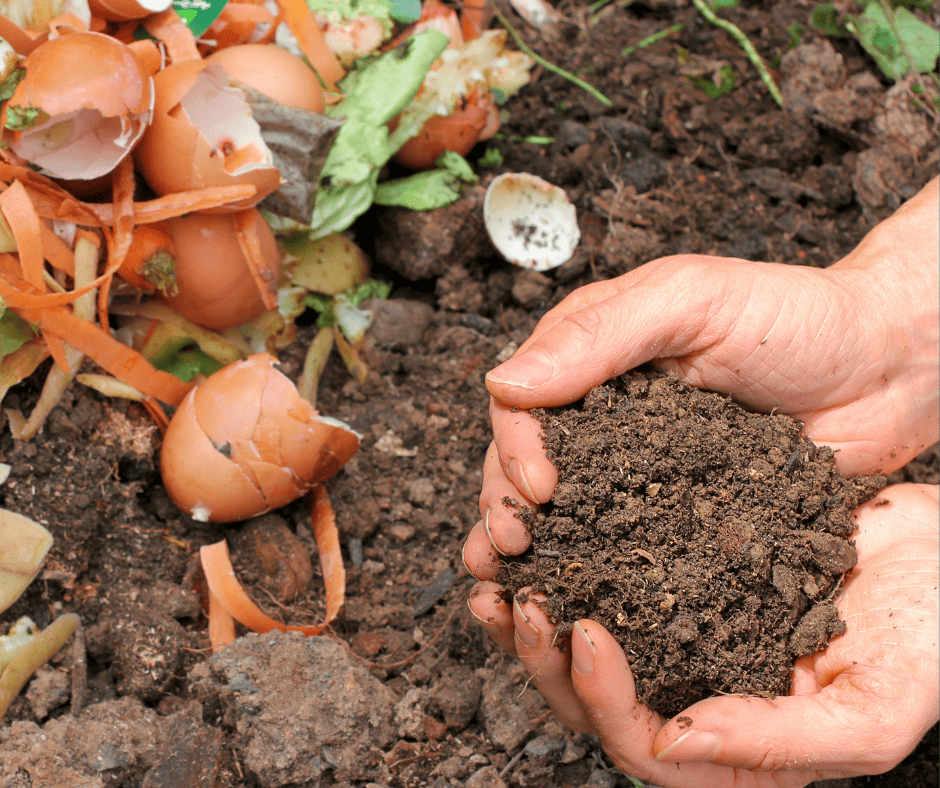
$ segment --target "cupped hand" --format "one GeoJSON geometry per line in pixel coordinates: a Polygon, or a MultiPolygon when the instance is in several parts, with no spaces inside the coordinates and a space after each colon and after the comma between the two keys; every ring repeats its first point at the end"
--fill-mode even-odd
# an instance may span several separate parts
{"type": "Polygon", "coordinates": [[[836,602],[848,629],[822,652],[796,661],[790,695],[772,700],[731,696],[709,697],[667,721],[637,702],[632,674],[621,647],[597,622],[585,620],[574,625],[569,648],[562,651],[553,642],[553,630],[535,600],[506,602],[493,582],[480,582],[471,594],[470,610],[503,648],[518,655],[558,718],[573,729],[598,735],[608,756],[623,772],[667,788],[799,787],[816,780],[881,773],[900,763],[938,719],[938,548],[938,488],[925,485],[896,485],[856,510],[858,561],[836,602]]]}
{"type": "Polygon", "coordinates": [[[479,579],[493,579],[500,554],[516,554],[527,548],[530,539],[506,499],[530,506],[550,500],[558,475],[542,450],[540,426],[526,409],[574,403],[594,386],[648,361],[674,371],[694,386],[727,393],[752,410],[783,412],[804,423],[804,431],[815,443],[833,448],[839,470],[846,475],[888,473],[902,466],[940,437],[938,422],[940,379],[940,271],[937,264],[940,235],[936,221],[940,179],[935,179],[891,217],[873,230],[851,254],[828,269],[689,255],[658,259],[622,276],[579,288],[546,314],[514,356],[487,375],[494,442],[486,461],[480,502],[481,522],[472,530],[463,554],[468,567],[479,579]]]}

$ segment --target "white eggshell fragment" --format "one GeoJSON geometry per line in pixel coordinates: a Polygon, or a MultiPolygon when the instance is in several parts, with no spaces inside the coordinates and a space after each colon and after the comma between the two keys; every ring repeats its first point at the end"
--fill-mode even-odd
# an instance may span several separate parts
{"type": "Polygon", "coordinates": [[[570,259],[580,239],[580,235],[575,208],[562,189],[536,176],[526,173],[505,173],[493,179],[486,192],[483,209],[485,225],[491,240],[499,252],[512,264],[538,271],[545,271],[558,267],[570,259]]]}

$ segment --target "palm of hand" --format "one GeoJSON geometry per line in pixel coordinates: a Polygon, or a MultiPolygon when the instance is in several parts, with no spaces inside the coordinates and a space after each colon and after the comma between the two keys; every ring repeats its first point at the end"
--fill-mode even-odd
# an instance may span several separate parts
{"type": "MultiPolygon", "coordinates": [[[[724,696],[703,700],[669,722],[637,703],[632,678],[624,654],[612,637],[592,621],[584,624],[597,653],[595,669],[585,676],[572,669],[570,657],[551,647],[551,634],[545,634],[533,649],[512,636],[524,613],[543,628],[549,626],[532,602],[516,610],[515,621],[482,593],[470,603],[477,616],[490,619],[488,628],[498,641],[513,645],[551,706],[569,726],[599,735],[607,753],[622,771],[668,788],[766,786],[801,787],[814,780],[883,772],[900,762],[936,720],[938,712],[937,488],[900,484],[857,511],[859,561],[837,602],[849,629],[821,653],[797,660],[791,696],[770,700],[724,696]],[[681,758],[665,750],[691,731],[712,731],[721,743],[707,759],[681,758]]],[[[584,643],[571,642],[575,661],[585,651],[584,643]]]]}

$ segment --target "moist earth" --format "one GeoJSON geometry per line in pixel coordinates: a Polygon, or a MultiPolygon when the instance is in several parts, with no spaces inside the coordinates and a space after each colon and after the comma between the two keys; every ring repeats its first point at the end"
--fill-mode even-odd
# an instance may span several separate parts
{"type": "MultiPolygon", "coordinates": [[[[372,275],[393,284],[391,299],[378,303],[364,354],[370,371],[362,385],[333,357],[319,388],[318,407],[363,434],[361,451],[327,486],[340,530],[347,575],[347,604],[328,636],[247,635],[219,654],[210,656],[202,600],[193,592],[199,546],[229,537],[235,564],[253,597],[269,614],[294,624],[322,621],[322,578],[305,501],[251,522],[225,527],[194,522],[172,506],[158,475],[159,432],[142,407],[73,385],[39,437],[25,444],[0,434],[0,461],[10,466],[0,505],[47,524],[56,540],[40,576],[4,618],[4,628],[24,614],[43,626],[62,612],[75,611],[83,622],[77,638],[19,694],[0,727],[0,784],[5,788],[308,788],[320,786],[578,788],[583,785],[623,788],[637,784],[614,769],[595,739],[560,727],[517,664],[489,642],[470,616],[465,600],[472,585],[459,557],[464,538],[478,519],[481,470],[490,435],[483,374],[518,348],[544,313],[577,287],[629,271],[647,260],[671,254],[700,253],[823,267],[847,254],[871,227],[927,182],[938,164],[936,118],[911,101],[914,80],[890,83],[853,39],[818,35],[809,21],[813,3],[765,2],[720,9],[753,43],[783,91],[784,107],[776,105],[744,52],[725,32],[706,23],[686,0],[559,4],[560,23],[533,29],[502,0],[497,4],[529,47],[610,97],[610,107],[544,67],[506,106],[501,136],[477,147],[470,157],[482,181],[449,208],[423,214],[392,208],[373,208],[352,230],[373,261],[372,275]],[[529,171],[563,187],[578,210],[582,241],[571,262],[542,274],[514,268],[491,248],[481,220],[482,192],[489,178],[504,171],[529,171]],[[711,99],[691,82],[692,71],[712,77],[725,64],[736,76],[731,92],[711,99]],[[682,28],[640,48],[637,44],[680,23],[682,28]]],[[[909,758],[885,775],[836,781],[829,788],[931,788],[938,785],[936,727],[909,758]]],[[[938,483],[940,467],[935,446],[888,480],[938,483]]],[[[284,373],[296,380],[315,327],[301,324],[295,344],[279,355],[284,373]]],[[[2,406],[29,412],[41,388],[44,369],[6,394],[2,406]]]]}
{"type": "Polygon", "coordinates": [[[559,471],[559,481],[551,501],[537,511],[521,507],[518,514],[533,537],[530,551],[503,567],[499,580],[509,592],[546,593],[545,610],[564,636],[577,618],[595,618],[613,634],[628,655],[640,702],[669,717],[713,694],[786,695],[795,658],[816,652],[846,629],[832,601],[858,557],[848,536],[854,529],[851,512],[885,485],[884,477],[844,478],[837,473],[831,448],[817,447],[800,433],[801,425],[786,416],[749,413],[724,395],[692,388],[673,375],[644,369],[610,381],[570,407],[532,411],[543,425],[546,454],[559,471]]]}

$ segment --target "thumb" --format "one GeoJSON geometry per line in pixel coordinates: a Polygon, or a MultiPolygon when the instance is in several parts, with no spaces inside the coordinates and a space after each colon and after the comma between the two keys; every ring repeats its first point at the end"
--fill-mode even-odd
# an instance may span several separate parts
{"type": "Polygon", "coordinates": [[[830,777],[879,774],[892,768],[911,752],[932,723],[927,710],[913,711],[903,699],[928,692],[910,687],[910,678],[868,671],[856,674],[842,673],[832,684],[813,695],[779,697],[771,700],[751,697],[713,697],[697,703],[666,724],[654,739],[653,751],[658,761],[674,763],[706,762],[742,769],[760,771],[807,769],[830,777]]]}
{"type": "Polygon", "coordinates": [[[723,337],[723,321],[711,320],[728,298],[727,282],[737,261],[694,256],[659,259],[616,279],[577,290],[544,316],[530,338],[511,359],[492,370],[485,379],[491,395],[508,405],[522,408],[558,406],[576,401],[594,387],[638,365],[656,358],[687,354],[707,347],[723,337]]]}

